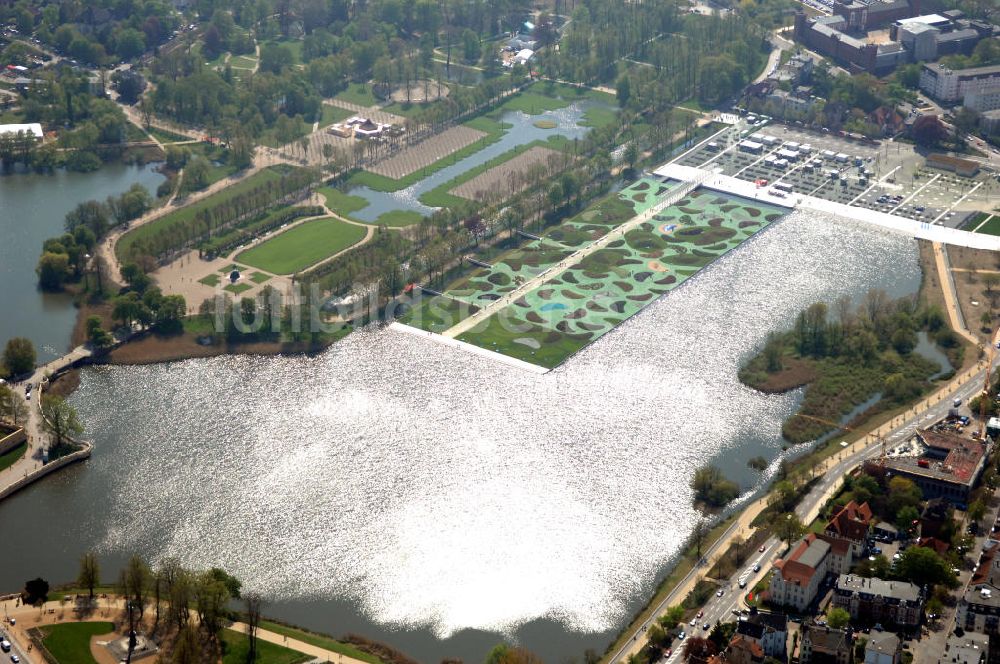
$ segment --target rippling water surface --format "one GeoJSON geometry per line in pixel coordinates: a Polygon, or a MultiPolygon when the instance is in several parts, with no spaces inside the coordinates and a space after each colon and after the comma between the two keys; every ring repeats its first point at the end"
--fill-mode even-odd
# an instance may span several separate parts
{"type": "MultiPolygon", "coordinates": [[[[787,325],[797,311],[817,299],[861,295],[872,284],[898,295],[914,291],[920,277],[913,241],[795,214],[754,239],[548,375],[537,376],[390,331],[357,332],[317,358],[222,358],[156,366],[89,370],[74,400],[99,447],[90,463],[0,506],[0,520],[44,511],[52,531],[73,534],[53,558],[65,562],[70,577],[81,548],[93,544],[110,553],[137,549],[154,557],[176,555],[192,566],[220,564],[275,599],[274,611],[340,634],[346,624],[386,639],[428,662],[449,654],[477,662],[502,631],[556,661],[590,646],[600,650],[645,597],[695,520],[688,483],[694,468],[714,457],[749,490],[759,480],[744,467],[748,456],[780,452],[780,423],[793,407],[798,395],[766,396],[741,387],[735,376],[740,363],[776,325],[787,325]]],[[[26,564],[12,573],[20,584],[33,567],[26,564]]]]}

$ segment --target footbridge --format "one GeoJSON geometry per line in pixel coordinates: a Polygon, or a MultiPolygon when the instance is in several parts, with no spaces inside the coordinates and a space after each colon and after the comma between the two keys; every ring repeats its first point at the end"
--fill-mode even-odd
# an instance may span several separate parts
{"type": "Polygon", "coordinates": [[[885,212],[867,209],[803,194],[793,194],[785,196],[777,196],[749,181],[700,168],[671,163],[663,166],[655,171],[656,175],[688,182],[700,177],[704,187],[752,199],[760,200],[783,207],[825,213],[924,240],[975,249],[1000,250],[1000,236],[982,234],[936,225],[930,222],[919,221],[885,212]]]}

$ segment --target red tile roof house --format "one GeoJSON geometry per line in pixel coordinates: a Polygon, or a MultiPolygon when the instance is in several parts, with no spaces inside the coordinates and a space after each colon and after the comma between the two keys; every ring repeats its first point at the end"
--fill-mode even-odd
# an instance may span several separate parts
{"type": "Polygon", "coordinates": [[[832,517],[825,530],[826,535],[847,540],[851,543],[851,552],[854,557],[861,556],[873,519],[873,513],[867,502],[858,505],[853,499],[832,517]]]}
{"type": "Polygon", "coordinates": [[[829,569],[831,545],[814,534],[810,534],[794,544],[786,557],[775,562],[769,589],[770,601],[775,604],[789,606],[801,611],[806,609],[815,598],[819,587],[829,569]]]}

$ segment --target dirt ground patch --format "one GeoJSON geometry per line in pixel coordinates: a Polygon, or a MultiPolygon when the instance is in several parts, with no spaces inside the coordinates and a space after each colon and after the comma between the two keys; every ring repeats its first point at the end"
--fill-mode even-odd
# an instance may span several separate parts
{"type": "Polygon", "coordinates": [[[459,125],[448,129],[433,137],[405,149],[388,159],[368,168],[371,172],[395,179],[399,179],[417,171],[475,142],[487,134],[483,132],[463,125],[459,125]]]}
{"type": "Polygon", "coordinates": [[[779,372],[767,374],[767,379],[764,383],[754,386],[756,390],[767,393],[781,394],[809,383],[816,379],[818,375],[813,366],[809,363],[797,358],[782,358],[783,369],[779,372]]]}
{"type": "Polygon", "coordinates": [[[535,146],[510,160],[489,169],[477,176],[453,188],[450,193],[471,200],[484,201],[488,198],[498,196],[508,196],[518,193],[530,183],[529,172],[532,168],[539,166],[553,166],[564,159],[564,155],[550,148],[535,146]]]}
{"type": "Polygon", "coordinates": [[[449,93],[448,87],[435,81],[427,79],[423,79],[410,82],[408,86],[401,86],[392,92],[391,96],[392,102],[405,103],[418,103],[434,101],[447,97],[449,93]]]}
{"type": "Polygon", "coordinates": [[[948,246],[947,250],[962,314],[968,329],[985,343],[990,343],[990,338],[997,325],[1000,312],[1000,258],[996,252],[948,246]]]}

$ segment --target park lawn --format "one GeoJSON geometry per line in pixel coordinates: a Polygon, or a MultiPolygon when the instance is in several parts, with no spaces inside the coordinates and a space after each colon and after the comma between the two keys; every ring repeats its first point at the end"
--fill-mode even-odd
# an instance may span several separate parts
{"type": "Polygon", "coordinates": [[[345,216],[369,206],[369,202],[364,198],[347,194],[333,187],[327,186],[316,189],[317,193],[323,195],[326,201],[327,207],[334,212],[345,216]]]}
{"type": "Polygon", "coordinates": [[[44,636],[42,641],[45,647],[59,664],[97,664],[90,652],[90,640],[92,636],[107,634],[113,631],[114,627],[112,622],[97,622],[67,623],[45,626],[39,628],[44,636]]]}
{"type": "Polygon", "coordinates": [[[203,142],[199,142],[179,147],[185,147],[189,149],[192,154],[203,156],[209,163],[208,175],[205,188],[225,178],[233,175],[239,171],[238,168],[225,162],[227,152],[224,148],[203,142]]]}
{"type": "Polygon", "coordinates": [[[139,127],[130,122],[125,122],[125,139],[129,142],[142,142],[149,141],[150,139],[149,135],[139,127]]]}
{"type": "Polygon", "coordinates": [[[197,281],[202,284],[213,288],[220,283],[220,276],[215,273],[205,276],[197,281]]]}
{"type": "Polygon", "coordinates": [[[1000,236],[1000,215],[996,215],[980,227],[975,232],[983,234],[988,234],[996,236],[1000,236]]]}
{"type": "Polygon", "coordinates": [[[286,47],[291,51],[293,58],[293,64],[298,64],[302,62],[302,56],[304,41],[299,39],[280,39],[268,41],[261,45],[277,45],[286,47]]]}
{"type": "Polygon", "coordinates": [[[226,275],[230,274],[234,270],[242,272],[246,270],[246,267],[235,263],[229,265],[218,270],[219,273],[226,275]]]}
{"type": "Polygon", "coordinates": [[[322,128],[344,120],[354,114],[350,111],[340,107],[327,104],[322,104],[322,114],[319,125],[322,128]]]}
{"type": "Polygon", "coordinates": [[[283,168],[270,167],[256,173],[252,176],[192,204],[176,210],[149,223],[134,228],[126,233],[116,245],[116,252],[120,260],[125,260],[130,254],[130,250],[136,241],[153,236],[160,232],[168,229],[176,224],[185,223],[193,218],[200,212],[210,208],[222,202],[230,200],[244,193],[265,182],[278,179],[282,177],[283,168]]]}
{"type": "Polygon", "coordinates": [[[23,457],[27,449],[27,442],[23,442],[0,456],[0,471],[1,471],[11,466],[23,457]]]}
{"type": "Polygon", "coordinates": [[[252,70],[257,64],[257,60],[255,57],[243,55],[235,56],[230,59],[230,66],[235,69],[241,69],[252,70]]]}
{"type": "Polygon", "coordinates": [[[232,293],[238,295],[252,288],[252,286],[248,284],[244,283],[234,283],[236,284],[231,284],[224,287],[224,291],[225,290],[232,293]]]}
{"type": "Polygon", "coordinates": [[[370,85],[359,83],[351,83],[343,90],[334,95],[336,99],[366,107],[370,107],[374,106],[378,103],[373,93],[370,85]]]}
{"type": "Polygon", "coordinates": [[[206,316],[202,315],[189,316],[182,319],[183,328],[185,333],[197,335],[201,336],[206,335],[212,335],[216,333],[214,316],[210,315],[206,316]]]}
{"type": "Polygon", "coordinates": [[[460,149],[427,166],[399,179],[394,179],[366,171],[358,171],[349,178],[348,183],[352,185],[365,186],[376,191],[385,192],[393,192],[408,187],[441,169],[474,154],[489,145],[499,140],[511,125],[507,123],[503,123],[486,116],[479,116],[462,124],[466,126],[483,132],[487,134],[475,142],[460,149]]]}
{"type": "Polygon", "coordinates": [[[272,278],[271,275],[266,274],[261,272],[253,272],[249,277],[255,284],[259,284],[264,283],[272,278]]]}
{"type": "Polygon", "coordinates": [[[461,341],[536,365],[551,369],[557,366],[593,341],[591,335],[571,335],[522,321],[517,321],[516,327],[524,328],[525,332],[511,329],[516,326],[501,323],[496,313],[487,319],[485,329],[481,323],[457,337],[461,341]],[[514,340],[523,338],[533,339],[539,343],[539,348],[535,350],[514,340]]]}
{"type": "Polygon", "coordinates": [[[239,254],[238,258],[241,262],[275,274],[292,274],[346,249],[361,241],[366,236],[366,229],[356,225],[330,218],[323,218],[303,223],[239,254]]]}
{"type": "MultiPolygon", "coordinates": [[[[254,661],[263,664],[298,664],[313,659],[311,656],[258,638],[256,657],[254,661]]],[[[224,653],[222,657],[222,664],[246,664],[249,642],[246,634],[229,629],[223,629],[221,636],[221,640],[224,647],[224,653]]]]}
{"type": "Polygon", "coordinates": [[[315,633],[273,622],[266,620],[262,620],[259,628],[298,640],[313,646],[321,648],[372,664],[382,664],[381,660],[348,644],[343,643],[325,635],[315,633]]]}
{"type": "Polygon", "coordinates": [[[379,215],[374,222],[375,225],[382,225],[390,227],[403,227],[413,225],[418,223],[423,219],[423,215],[417,212],[410,210],[392,210],[379,215]]]}
{"type": "Polygon", "coordinates": [[[182,141],[187,141],[191,140],[189,137],[171,132],[154,126],[151,126],[148,133],[162,143],[167,144],[182,141]]]}

